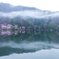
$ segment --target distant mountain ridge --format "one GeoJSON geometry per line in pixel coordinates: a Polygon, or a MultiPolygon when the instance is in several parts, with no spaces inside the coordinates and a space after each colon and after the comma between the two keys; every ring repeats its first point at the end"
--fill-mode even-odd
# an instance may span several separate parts
{"type": "Polygon", "coordinates": [[[0,12],[11,12],[20,11],[29,10],[33,10],[43,12],[54,13],[48,10],[43,10],[33,7],[24,6],[18,5],[19,6],[14,6],[8,3],[0,3],[0,12]]]}
{"type": "Polygon", "coordinates": [[[30,7],[22,6],[18,5],[20,6],[14,6],[10,4],[6,3],[0,3],[0,12],[10,12],[17,11],[30,10],[40,10],[34,7],[30,7]]]}
{"type": "Polygon", "coordinates": [[[30,17],[35,18],[42,18],[49,17],[47,18],[51,17],[55,17],[59,16],[59,11],[53,12],[49,10],[43,10],[33,7],[21,6],[22,5],[16,6],[14,6],[8,3],[0,3],[0,17],[8,17],[12,18],[18,16],[22,17],[22,18],[26,17],[26,18],[30,17]]]}

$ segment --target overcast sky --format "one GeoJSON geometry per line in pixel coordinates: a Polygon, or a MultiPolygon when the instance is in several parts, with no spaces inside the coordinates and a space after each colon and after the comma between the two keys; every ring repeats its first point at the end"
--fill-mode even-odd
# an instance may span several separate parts
{"type": "Polygon", "coordinates": [[[59,11],[59,0],[0,0],[0,2],[9,3],[13,5],[18,5],[27,6],[34,7],[44,10],[59,11]]]}

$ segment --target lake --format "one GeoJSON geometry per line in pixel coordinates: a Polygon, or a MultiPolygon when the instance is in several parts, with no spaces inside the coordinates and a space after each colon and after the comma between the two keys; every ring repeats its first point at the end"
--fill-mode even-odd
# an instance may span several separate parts
{"type": "Polygon", "coordinates": [[[15,31],[1,31],[0,34],[0,59],[59,59],[59,32],[57,31],[21,31],[23,32],[19,31],[21,32],[15,31]]]}

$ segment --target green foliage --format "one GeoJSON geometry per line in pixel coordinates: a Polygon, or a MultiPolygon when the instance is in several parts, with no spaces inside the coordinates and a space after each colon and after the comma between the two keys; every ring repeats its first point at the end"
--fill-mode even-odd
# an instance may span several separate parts
{"type": "Polygon", "coordinates": [[[43,29],[43,30],[47,29],[51,29],[51,28],[55,29],[59,24],[59,18],[54,19],[50,18],[48,19],[44,18],[38,19],[39,18],[34,18],[22,19],[22,18],[18,16],[19,17],[11,18],[11,19],[7,17],[1,17],[0,20],[0,24],[10,24],[14,26],[14,25],[18,25],[18,27],[20,27],[25,26],[27,30],[28,29],[32,29],[37,28],[35,29],[39,28],[37,29],[43,29]],[[54,23],[54,21],[55,21],[55,22],[54,23]]]}

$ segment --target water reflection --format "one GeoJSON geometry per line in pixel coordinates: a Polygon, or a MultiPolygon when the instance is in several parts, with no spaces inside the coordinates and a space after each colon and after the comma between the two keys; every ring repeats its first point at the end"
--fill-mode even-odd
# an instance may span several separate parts
{"type": "Polygon", "coordinates": [[[15,54],[15,53],[8,56],[0,57],[0,59],[59,59],[59,49],[52,49],[50,50],[45,50],[37,51],[34,53],[29,53],[19,54],[15,54]]]}
{"type": "Polygon", "coordinates": [[[12,34],[11,31],[7,31],[9,30],[5,31],[1,31],[1,34],[0,35],[11,35],[12,34]]]}
{"type": "Polygon", "coordinates": [[[43,50],[55,48],[53,49],[59,49],[59,34],[58,36],[56,32],[38,32],[30,31],[32,32],[26,31],[19,31],[21,32],[15,31],[1,31],[0,34],[0,56],[10,55],[11,54],[16,53],[20,54],[22,53],[35,52],[43,49],[43,50]]]}
{"type": "MultiPolygon", "coordinates": [[[[18,31],[17,30],[11,31],[6,30],[2,30],[1,32],[0,30],[0,35],[10,35],[14,34],[17,35],[18,34],[18,31]]],[[[19,33],[23,33],[24,35],[25,31],[20,31],[19,33]]]]}

